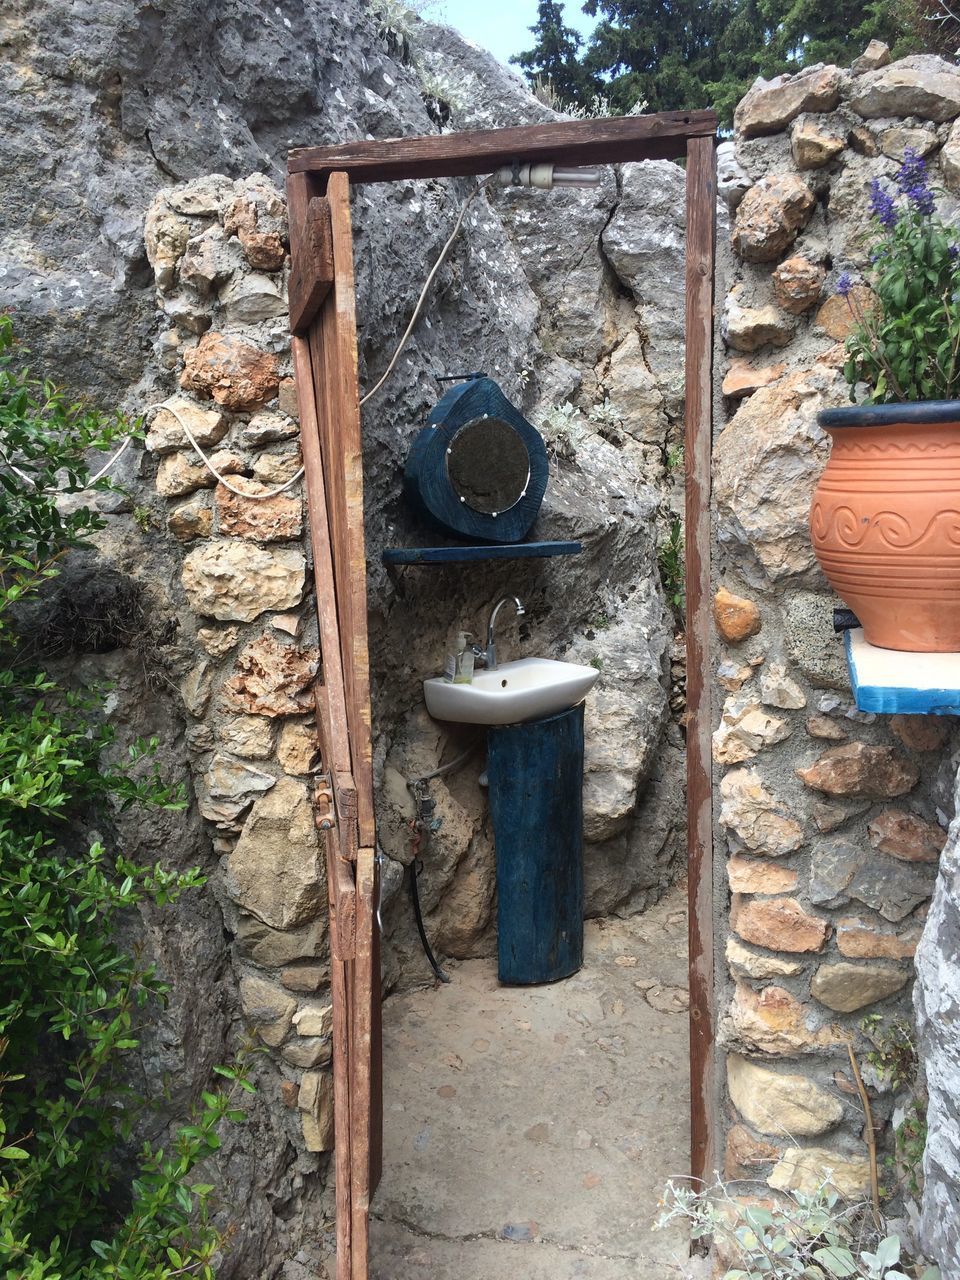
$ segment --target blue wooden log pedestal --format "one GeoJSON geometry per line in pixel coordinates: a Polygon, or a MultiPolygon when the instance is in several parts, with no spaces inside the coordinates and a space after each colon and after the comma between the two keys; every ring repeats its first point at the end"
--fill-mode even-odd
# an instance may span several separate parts
{"type": "Polygon", "coordinates": [[[584,704],[540,721],[490,728],[488,735],[489,797],[495,837],[498,901],[498,977],[505,984],[531,984],[551,982],[569,976],[583,965],[582,785],[584,737],[584,704]]]}

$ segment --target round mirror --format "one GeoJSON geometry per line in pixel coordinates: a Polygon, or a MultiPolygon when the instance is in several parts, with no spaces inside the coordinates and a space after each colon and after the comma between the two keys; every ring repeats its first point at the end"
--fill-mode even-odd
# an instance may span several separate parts
{"type": "Polygon", "coordinates": [[[471,420],[458,430],[447,449],[447,469],[450,482],[459,499],[474,510],[489,515],[499,514],[514,506],[525,493],[530,477],[530,460],[527,448],[520,434],[513,426],[495,417],[485,417],[471,420]]]}

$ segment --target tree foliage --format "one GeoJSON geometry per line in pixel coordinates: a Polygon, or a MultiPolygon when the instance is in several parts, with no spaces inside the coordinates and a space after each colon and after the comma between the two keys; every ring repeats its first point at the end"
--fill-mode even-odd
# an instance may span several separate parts
{"type": "Polygon", "coordinates": [[[9,316],[0,315],[0,1275],[5,1280],[163,1280],[188,1273],[209,1280],[220,1237],[207,1216],[212,1187],[197,1178],[193,1169],[218,1146],[217,1127],[225,1117],[239,1118],[230,1093],[248,1083],[232,1068],[232,1088],[203,1094],[195,1119],[165,1145],[142,1147],[132,1177],[118,1156],[145,1104],[128,1087],[124,1063],[138,1044],[138,1023],[165,993],[152,966],[120,944],[118,932],[125,916],[142,904],[162,906],[203,881],[197,869],[182,874],[138,864],[81,833],[94,822],[108,830],[112,807],[142,804],[182,807],[179,792],[165,785],[149,758],[156,743],[135,743],[120,766],[106,764],[103,753],[114,737],[103,717],[103,691],[65,687],[31,665],[15,622],[19,610],[36,599],[69,547],[82,546],[103,521],[79,500],[64,504],[63,494],[80,495],[91,481],[84,457],[90,448],[104,448],[130,428],[119,418],[91,412],[20,368],[9,316]]]}
{"type": "Polygon", "coordinates": [[[578,33],[564,23],[564,5],[556,0],[543,0],[533,32],[536,44],[516,58],[531,80],[549,76],[557,87],[559,97],[583,104],[599,93],[609,100],[612,112],[627,112],[637,100],[645,100],[649,111],[715,107],[725,125],[731,124],[734,107],[758,74],[768,78],[821,62],[850,63],[874,37],[888,43],[898,55],[923,44],[916,32],[937,30],[947,43],[951,37],[942,23],[924,23],[912,17],[916,9],[941,9],[936,0],[908,0],[904,5],[885,0],[784,0],[585,0],[582,11],[598,21],[586,45],[578,33]]]}
{"type": "Polygon", "coordinates": [[[599,84],[578,56],[583,43],[579,32],[563,23],[563,4],[553,0],[539,0],[537,21],[529,28],[535,39],[533,47],[512,57],[511,61],[517,64],[524,70],[531,82],[538,80],[550,84],[558,100],[565,102],[582,102],[599,91],[599,84]]]}

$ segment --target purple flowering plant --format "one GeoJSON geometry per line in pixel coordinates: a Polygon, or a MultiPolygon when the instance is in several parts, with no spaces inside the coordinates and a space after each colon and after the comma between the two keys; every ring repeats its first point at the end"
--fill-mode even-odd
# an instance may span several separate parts
{"type": "Polygon", "coordinates": [[[843,373],[851,388],[851,400],[855,399],[857,384],[867,383],[866,404],[960,398],[960,253],[958,228],[945,225],[935,214],[935,202],[924,160],[908,147],[895,180],[896,194],[875,178],[871,186],[870,211],[876,228],[867,280],[874,297],[865,304],[850,272],[844,272],[837,281],[837,293],[845,298],[857,322],[846,343],[848,353],[843,373]]]}

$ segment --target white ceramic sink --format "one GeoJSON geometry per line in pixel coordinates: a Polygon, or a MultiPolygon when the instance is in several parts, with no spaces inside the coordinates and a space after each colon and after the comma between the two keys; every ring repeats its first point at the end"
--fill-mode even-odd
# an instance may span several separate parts
{"type": "Polygon", "coordinates": [[[424,679],[423,686],[427,710],[436,719],[486,725],[510,724],[543,718],[569,709],[581,701],[594,684],[599,674],[594,667],[539,658],[525,658],[501,664],[493,671],[478,670],[470,684],[455,684],[438,677],[424,679]]]}

